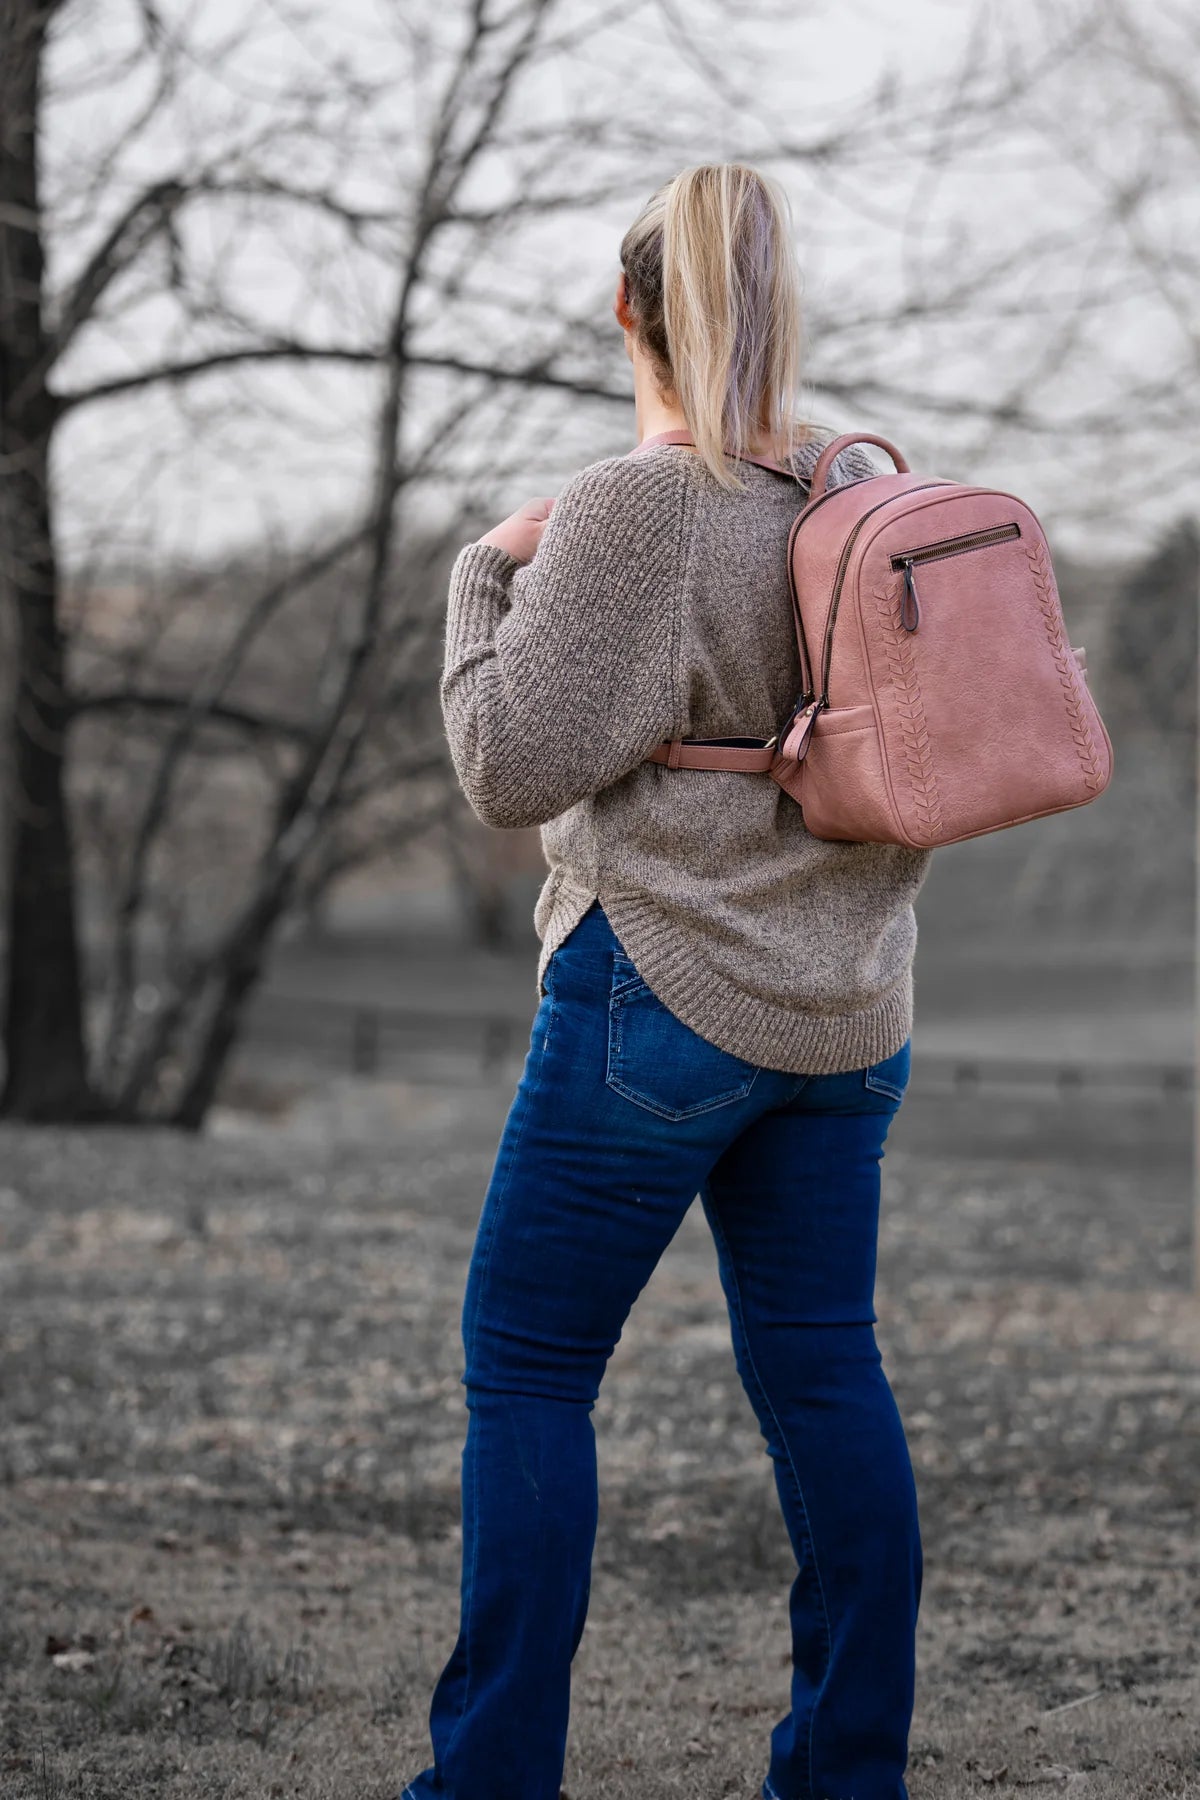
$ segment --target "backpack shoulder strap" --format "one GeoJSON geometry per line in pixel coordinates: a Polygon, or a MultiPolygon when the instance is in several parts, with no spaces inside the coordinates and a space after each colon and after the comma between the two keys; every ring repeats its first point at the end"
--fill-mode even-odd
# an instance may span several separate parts
{"type": "MultiPolygon", "coordinates": [[[[659,444],[670,443],[695,448],[694,441],[686,429],[672,429],[645,438],[629,454],[633,455],[659,444]]],[[[800,475],[786,465],[772,459],[745,452],[736,459],[748,461],[782,474],[807,486],[808,478],[800,475]]]]}

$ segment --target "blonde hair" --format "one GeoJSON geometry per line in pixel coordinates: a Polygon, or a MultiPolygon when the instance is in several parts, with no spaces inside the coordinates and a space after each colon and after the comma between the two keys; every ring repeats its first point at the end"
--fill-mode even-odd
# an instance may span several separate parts
{"type": "Polygon", "coordinates": [[[746,164],[701,164],[684,169],[654,194],[622,239],[620,257],[638,336],[656,363],[662,391],[675,394],[698,452],[719,482],[732,489],[743,485],[726,456],[747,453],[754,440],[766,440],[771,455],[782,461],[814,433],[797,419],[802,331],[799,272],[793,248],[790,205],[779,184],[746,164]]]}

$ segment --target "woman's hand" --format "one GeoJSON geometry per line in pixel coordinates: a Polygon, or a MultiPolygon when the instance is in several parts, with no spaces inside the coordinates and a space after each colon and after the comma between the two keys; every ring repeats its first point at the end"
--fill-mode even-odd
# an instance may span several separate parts
{"type": "Polygon", "coordinates": [[[554,498],[532,498],[480,539],[479,543],[495,545],[505,551],[518,562],[526,563],[533,559],[554,503],[554,498]]]}

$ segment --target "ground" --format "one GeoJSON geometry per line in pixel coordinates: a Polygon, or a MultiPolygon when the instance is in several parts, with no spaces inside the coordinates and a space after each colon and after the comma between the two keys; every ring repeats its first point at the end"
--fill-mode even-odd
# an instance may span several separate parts
{"type": "MultiPolygon", "coordinates": [[[[222,1112],[202,1139],[165,1132],[0,1130],[2,1261],[0,1509],[0,1791],[7,1800],[192,1800],[198,1796],[389,1800],[426,1760],[428,1691],[454,1636],[458,1572],[458,1461],[465,1421],[458,1328],[463,1276],[506,1094],[501,1087],[426,1092],[399,1083],[337,1086],[277,1127],[222,1112]]],[[[881,1344],[914,1451],[925,1549],[918,1699],[909,1772],[912,1800],[1069,1790],[1088,1800],[1200,1794],[1199,1300],[1189,1292],[1188,1185],[1178,1116],[1148,1112],[1124,1129],[1072,1098],[1040,1103],[1035,1129],[1014,1103],[913,1095],[888,1146],[877,1306],[881,1344]]],[[[596,1408],[603,1502],[589,1621],[576,1667],[566,1790],[572,1800],[755,1800],[771,1724],[786,1709],[788,1551],[763,1443],[736,1378],[712,1247],[697,1204],[633,1313],[596,1408]]]]}

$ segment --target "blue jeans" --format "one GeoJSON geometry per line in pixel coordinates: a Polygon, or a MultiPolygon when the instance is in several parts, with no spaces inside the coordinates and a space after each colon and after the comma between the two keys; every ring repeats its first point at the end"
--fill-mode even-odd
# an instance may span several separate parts
{"type": "Polygon", "coordinates": [[[902,1425],[875,1340],[873,1297],[883,1141],[908,1084],[910,1044],[877,1065],[847,1073],[807,1076],[760,1067],[715,1047],[682,1023],[650,992],[596,902],[551,958],[523,1072],[503,1131],[470,1262],[462,1321],[468,1418],[462,1461],[462,1580],[459,1636],[434,1688],[429,1722],[434,1762],[405,1786],[400,1800],[558,1800],[568,1725],[571,1662],[585,1626],[598,1505],[592,1405],[628,1313],[698,1193],[715,1240],[738,1371],[761,1428],[797,1566],[790,1590],[791,1708],[773,1729],[762,1793],[769,1800],[903,1800],[922,1560],[914,1479],[902,1425]]]}

